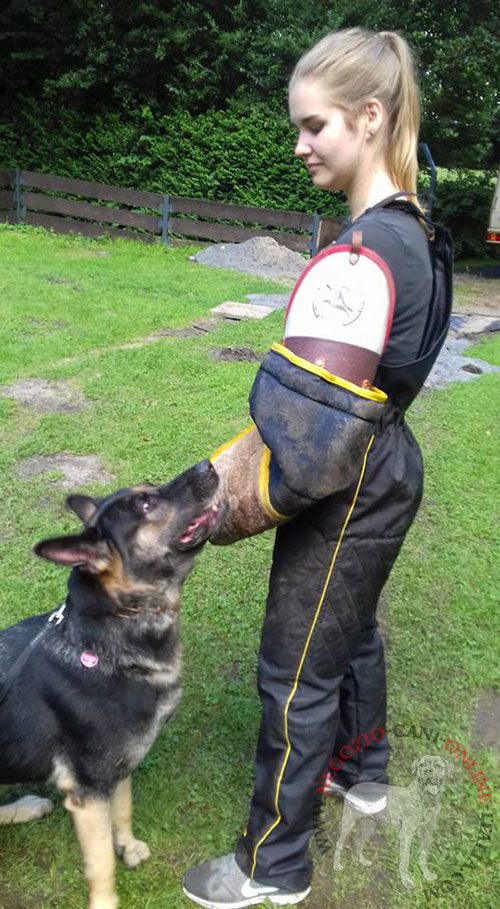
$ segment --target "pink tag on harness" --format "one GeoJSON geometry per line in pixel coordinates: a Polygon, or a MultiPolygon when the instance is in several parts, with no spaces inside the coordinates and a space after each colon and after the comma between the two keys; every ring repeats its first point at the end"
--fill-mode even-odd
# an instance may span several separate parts
{"type": "Polygon", "coordinates": [[[98,664],[99,660],[97,654],[88,651],[84,651],[81,655],[80,660],[83,666],[88,669],[94,668],[98,664]]]}

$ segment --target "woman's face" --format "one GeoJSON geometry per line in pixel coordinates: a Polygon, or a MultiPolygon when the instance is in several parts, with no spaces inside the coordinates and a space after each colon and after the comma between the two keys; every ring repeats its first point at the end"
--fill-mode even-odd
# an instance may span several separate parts
{"type": "Polygon", "coordinates": [[[304,78],[295,83],[290,92],[289,99],[290,119],[299,131],[294,154],[303,159],[311,175],[314,185],[321,189],[330,190],[343,190],[347,195],[363,169],[363,151],[365,147],[367,134],[366,119],[362,116],[354,123],[352,129],[348,124],[342,109],[329,103],[321,83],[311,78],[304,78]]]}

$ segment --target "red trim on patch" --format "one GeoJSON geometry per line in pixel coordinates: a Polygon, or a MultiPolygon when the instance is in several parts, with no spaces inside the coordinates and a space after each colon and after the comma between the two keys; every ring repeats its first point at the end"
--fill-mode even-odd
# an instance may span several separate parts
{"type": "MultiPolygon", "coordinates": [[[[370,259],[381,268],[386,278],[389,288],[389,310],[386,333],[384,344],[384,351],[387,344],[392,325],[395,303],[395,288],[393,276],[389,267],[379,254],[364,246],[362,246],[359,253],[370,259]]],[[[324,250],[312,259],[301,274],[293,290],[286,309],[284,323],[284,330],[286,327],[286,322],[291,305],[301,283],[313,266],[320,260],[330,255],[341,252],[352,252],[352,245],[348,244],[342,244],[324,250]]],[[[282,343],[286,346],[284,338],[282,343]]]]}

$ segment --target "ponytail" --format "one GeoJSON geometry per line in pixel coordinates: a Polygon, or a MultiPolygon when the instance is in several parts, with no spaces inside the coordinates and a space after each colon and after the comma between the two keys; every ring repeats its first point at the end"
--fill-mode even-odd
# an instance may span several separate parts
{"type": "Polygon", "coordinates": [[[384,39],[399,61],[399,79],[395,89],[394,102],[389,117],[389,131],[387,146],[387,163],[390,174],[398,189],[408,189],[415,192],[418,172],[417,147],[420,122],[420,110],[412,57],[410,49],[405,39],[395,32],[381,32],[380,37],[384,39]]]}
{"type": "Polygon", "coordinates": [[[349,119],[359,116],[370,97],[377,97],[383,103],[387,119],[384,140],[386,164],[391,178],[398,189],[415,193],[418,172],[417,147],[420,119],[420,112],[414,65],[411,49],[405,39],[398,32],[385,31],[379,33],[360,28],[353,28],[329,33],[307,52],[298,62],[292,74],[290,86],[303,77],[312,77],[323,82],[331,103],[343,108],[349,119]]]}

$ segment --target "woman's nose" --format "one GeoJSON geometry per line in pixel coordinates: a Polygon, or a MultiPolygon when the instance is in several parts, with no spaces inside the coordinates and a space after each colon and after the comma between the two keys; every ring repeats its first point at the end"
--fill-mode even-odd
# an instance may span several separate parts
{"type": "Polygon", "coordinates": [[[302,133],[299,133],[294,151],[295,156],[299,157],[303,157],[311,153],[311,146],[302,133]]]}

